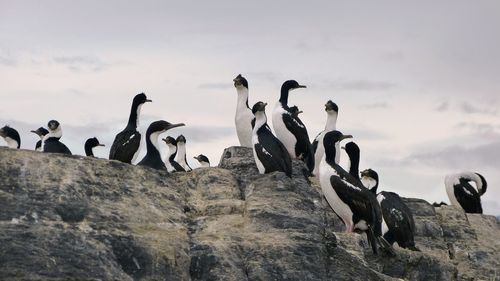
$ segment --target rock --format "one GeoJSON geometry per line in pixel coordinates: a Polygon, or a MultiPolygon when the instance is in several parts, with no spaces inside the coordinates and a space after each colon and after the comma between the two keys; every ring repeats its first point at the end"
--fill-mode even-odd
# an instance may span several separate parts
{"type": "Polygon", "coordinates": [[[423,252],[414,252],[396,247],[397,256],[373,255],[364,234],[344,233],[344,226],[327,203],[316,180],[307,178],[307,169],[301,161],[293,161],[293,177],[289,178],[281,172],[259,175],[250,148],[232,147],[225,150],[218,168],[200,168],[188,173],[168,173],[108,160],[0,148],[0,279],[9,280],[212,280],[493,280],[499,265],[499,223],[493,216],[467,215],[451,206],[435,208],[423,200],[409,198],[405,199],[415,216],[417,245],[423,252]]]}

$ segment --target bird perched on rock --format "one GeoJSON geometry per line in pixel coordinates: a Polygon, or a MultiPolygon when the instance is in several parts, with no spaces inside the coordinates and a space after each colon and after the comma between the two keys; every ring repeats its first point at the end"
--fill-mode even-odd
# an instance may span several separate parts
{"type": "Polygon", "coordinates": [[[486,192],[487,187],[487,183],[485,179],[481,174],[473,172],[463,172],[456,174],[450,174],[445,177],[445,185],[447,194],[451,204],[462,208],[467,213],[477,213],[481,214],[483,213],[481,201],[480,197],[486,192]],[[476,189],[470,184],[471,182],[475,183],[476,189]]]}
{"type": "Polygon", "coordinates": [[[0,129],[0,136],[4,138],[5,142],[6,141],[9,148],[18,149],[20,148],[21,142],[20,136],[18,132],[18,131],[11,127],[7,125],[0,129]]]}
{"type": "Polygon", "coordinates": [[[100,146],[102,147],[106,145],[99,143],[98,139],[95,137],[94,137],[92,138],[87,139],[84,145],[84,149],[86,154],[86,156],[94,157],[93,149],[96,147],[100,146]]]}
{"type": "Polygon", "coordinates": [[[287,176],[291,177],[292,173],[292,165],[290,155],[281,141],[272,134],[271,130],[267,124],[267,118],[265,112],[265,108],[267,104],[259,101],[253,106],[252,111],[255,116],[255,118],[252,135],[252,140],[254,159],[260,173],[263,174],[278,171],[284,172],[287,176]]]}
{"type": "Polygon", "coordinates": [[[146,138],[147,152],[143,159],[137,165],[150,167],[156,169],[162,169],[167,170],[165,165],[161,158],[160,149],[158,143],[158,139],[159,135],[165,132],[170,129],[185,125],[182,123],[176,124],[172,124],[168,122],[163,120],[159,120],[151,123],[146,132],[146,138]]]}
{"type": "Polygon", "coordinates": [[[124,130],[117,134],[110,149],[109,160],[116,160],[130,164],[134,162],[139,152],[140,145],[141,139],[141,134],[137,130],[141,108],[143,104],[147,102],[151,102],[144,93],[140,93],[134,97],[131,108],[127,125],[124,130]]]}
{"type": "Polygon", "coordinates": [[[235,118],[235,124],[238,138],[241,146],[248,147],[252,146],[251,136],[252,138],[252,126],[251,124],[254,117],[250,108],[248,104],[248,98],[249,94],[248,81],[240,74],[235,78],[233,79],[234,85],[237,91],[237,104],[235,118]]]}
{"type": "Polygon", "coordinates": [[[44,138],[43,152],[50,153],[59,153],[72,155],[71,151],[68,148],[65,144],[60,141],[60,139],[62,136],[62,128],[60,124],[57,120],[50,120],[48,123],[48,130],[49,132],[44,138]]]}
{"type": "Polygon", "coordinates": [[[40,140],[36,142],[35,149],[37,151],[43,151],[43,145],[44,137],[49,133],[48,130],[42,127],[41,127],[36,130],[32,130],[31,132],[36,134],[39,136],[40,140]]]}
{"type": "Polygon", "coordinates": [[[201,167],[210,167],[210,163],[209,159],[205,155],[201,154],[192,158],[196,159],[199,163],[200,163],[201,167]]]}

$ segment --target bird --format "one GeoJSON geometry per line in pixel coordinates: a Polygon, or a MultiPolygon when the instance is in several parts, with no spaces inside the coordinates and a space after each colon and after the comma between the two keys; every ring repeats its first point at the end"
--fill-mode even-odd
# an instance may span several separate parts
{"type": "Polygon", "coordinates": [[[182,168],[186,171],[191,171],[192,169],[187,162],[186,157],[186,139],[183,135],[179,135],[176,140],[177,144],[177,151],[176,162],[180,164],[182,168]]]}
{"type": "Polygon", "coordinates": [[[103,144],[99,143],[98,139],[95,137],[87,139],[84,145],[86,156],[94,157],[93,150],[95,147],[100,146],[106,146],[103,144]]]}
{"type": "Polygon", "coordinates": [[[395,255],[394,250],[388,242],[383,239],[381,227],[382,219],[382,215],[380,207],[374,194],[372,193],[357,181],[339,165],[335,161],[337,143],[352,136],[343,134],[337,130],[326,133],[323,139],[323,145],[325,150],[325,154],[320,163],[319,179],[321,188],[327,201],[336,214],[340,217],[346,226],[346,232],[352,232],[356,229],[361,231],[366,232],[368,240],[374,254],[378,254],[378,249],[377,245],[381,246],[388,254],[395,255]]]}
{"type": "Polygon", "coordinates": [[[167,138],[162,139],[166,144],[168,148],[168,151],[166,155],[165,162],[166,167],[169,172],[185,172],[185,169],[178,163],[174,160],[177,153],[177,140],[170,136],[165,137],[167,138]]]}
{"type": "MultiPolygon", "coordinates": [[[[312,144],[315,157],[315,163],[319,163],[315,167],[313,171],[314,175],[318,176],[319,168],[319,164],[324,154],[324,149],[321,144],[325,134],[330,131],[336,130],[336,126],[338,115],[338,107],[335,103],[330,100],[328,100],[325,105],[325,110],[327,114],[327,118],[326,122],[325,129],[317,135],[312,144]]],[[[338,164],[340,160],[340,152],[336,156],[335,162],[338,164]]],[[[337,151],[339,148],[337,146],[337,151]]]]}
{"type": "Polygon", "coordinates": [[[71,155],[73,154],[71,152],[65,144],[60,141],[60,139],[62,136],[62,129],[59,122],[56,120],[50,120],[47,125],[49,133],[44,137],[43,152],[48,153],[59,153],[71,155]]]}
{"type": "Polygon", "coordinates": [[[306,164],[311,174],[314,168],[314,155],[312,146],[310,142],[307,130],[302,121],[297,117],[292,116],[288,106],[288,97],[291,90],[302,88],[306,88],[306,86],[300,84],[294,80],[287,80],[282,84],[281,91],[281,95],[279,101],[277,102],[273,111],[272,120],[273,126],[275,130],[276,136],[284,145],[289,153],[292,159],[296,159],[297,158],[303,160],[306,164]]]}
{"type": "Polygon", "coordinates": [[[201,167],[210,167],[210,163],[209,159],[205,155],[201,154],[192,158],[194,158],[194,159],[198,160],[199,164],[200,162],[201,167]]]}
{"type": "Polygon", "coordinates": [[[360,151],[359,147],[356,143],[351,141],[346,144],[346,145],[342,147],[346,152],[348,156],[349,160],[349,166],[348,171],[351,176],[357,181],[357,184],[359,184],[363,185],[360,179],[359,174],[360,151]]]}
{"type": "Polygon", "coordinates": [[[304,112],[300,110],[299,109],[297,106],[293,106],[289,108],[290,113],[291,113],[294,118],[297,117],[298,117],[299,113],[300,114],[304,112]]]}
{"type": "Polygon", "coordinates": [[[110,149],[109,160],[116,160],[131,164],[133,161],[134,163],[139,151],[141,139],[141,134],[137,130],[138,125],[139,121],[139,117],[142,105],[147,102],[151,102],[144,93],[140,93],[135,96],[133,100],[130,112],[128,123],[124,130],[117,134],[110,149]]]}
{"type": "Polygon", "coordinates": [[[416,251],[420,251],[415,245],[414,237],[415,231],[415,223],[411,211],[398,194],[393,192],[382,191],[377,194],[377,190],[379,183],[378,173],[371,169],[366,169],[361,172],[361,180],[368,189],[374,194],[376,194],[377,201],[379,202],[382,212],[382,233],[385,240],[392,245],[395,241],[400,247],[416,251]]]}
{"type": "Polygon", "coordinates": [[[6,141],[9,148],[18,149],[20,148],[21,142],[20,136],[17,130],[7,125],[0,129],[0,136],[4,138],[5,142],[6,141]]]}
{"type": "Polygon", "coordinates": [[[254,117],[250,108],[248,104],[248,97],[249,93],[247,80],[240,74],[233,80],[237,93],[237,104],[235,118],[235,124],[238,138],[241,146],[246,147],[252,147],[252,126],[251,124],[254,117]]]}
{"type": "Polygon", "coordinates": [[[40,138],[39,142],[38,140],[35,146],[35,151],[43,151],[43,145],[44,137],[49,133],[48,130],[42,127],[40,127],[36,130],[31,130],[31,132],[37,134],[40,138]]]}
{"type": "Polygon", "coordinates": [[[267,118],[265,112],[266,103],[259,101],[253,106],[252,111],[255,117],[252,134],[252,144],[254,159],[260,174],[263,174],[278,171],[284,172],[288,177],[292,177],[292,167],[291,158],[283,143],[277,138],[273,134],[267,123],[267,118]]]}
{"type": "Polygon", "coordinates": [[[473,172],[461,172],[463,173],[452,174],[445,176],[445,185],[447,194],[451,204],[462,208],[467,213],[477,213],[482,214],[483,212],[480,198],[486,191],[487,187],[487,183],[485,179],[481,174],[473,172]],[[470,183],[471,181],[475,183],[476,189],[470,183]]]}
{"type": "Polygon", "coordinates": [[[159,135],[170,129],[177,127],[184,126],[184,123],[172,124],[164,120],[160,120],[151,123],[148,128],[146,132],[146,138],[147,152],[144,158],[136,165],[144,166],[156,169],[163,170],[167,170],[165,165],[161,158],[160,149],[158,143],[158,139],[159,135]]]}

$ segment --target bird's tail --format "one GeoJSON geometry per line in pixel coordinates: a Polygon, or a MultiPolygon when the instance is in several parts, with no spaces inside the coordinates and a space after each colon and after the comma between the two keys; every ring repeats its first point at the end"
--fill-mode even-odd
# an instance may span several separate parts
{"type": "Polygon", "coordinates": [[[374,254],[378,254],[378,250],[377,245],[376,238],[372,228],[370,227],[369,226],[367,232],[366,230],[367,238],[368,242],[371,247],[374,254]]]}
{"type": "Polygon", "coordinates": [[[308,168],[311,175],[312,175],[314,170],[315,164],[315,159],[312,145],[310,143],[308,149],[307,153],[305,153],[304,157],[304,161],[306,164],[308,168]]]}
{"type": "Polygon", "coordinates": [[[394,249],[382,236],[378,236],[377,239],[378,242],[381,247],[384,251],[384,252],[390,256],[396,256],[396,253],[394,249]]]}

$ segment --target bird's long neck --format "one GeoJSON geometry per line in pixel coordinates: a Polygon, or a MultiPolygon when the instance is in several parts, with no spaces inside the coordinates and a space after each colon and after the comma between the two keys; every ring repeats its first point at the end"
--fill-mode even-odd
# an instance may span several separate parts
{"type": "Polygon", "coordinates": [[[288,102],[289,90],[288,88],[282,88],[281,91],[281,93],[279,101],[283,106],[287,106],[288,102]]]}
{"type": "Polygon", "coordinates": [[[243,87],[244,88],[237,88],[237,95],[238,93],[237,102],[237,110],[240,110],[249,109],[248,102],[249,91],[247,88],[243,87]]]}
{"type": "Polygon", "coordinates": [[[476,173],[470,172],[465,172],[460,174],[460,177],[469,180],[474,181],[477,190],[480,195],[484,194],[483,185],[483,183],[481,179],[476,173]]]}
{"type": "Polygon", "coordinates": [[[359,165],[360,157],[359,153],[355,152],[350,152],[349,154],[348,152],[349,160],[349,172],[354,178],[359,180],[359,165]]]}
{"type": "Polygon", "coordinates": [[[325,145],[324,143],[325,155],[325,159],[327,163],[333,166],[333,165],[337,165],[335,161],[337,152],[337,148],[336,147],[338,146],[336,142],[335,144],[331,145],[325,145]]]}
{"type": "Polygon", "coordinates": [[[152,132],[147,132],[146,138],[147,150],[147,154],[150,155],[156,155],[160,156],[160,152],[158,142],[158,138],[160,134],[164,132],[165,131],[156,131],[152,132]]]}
{"type": "Polygon", "coordinates": [[[174,161],[175,157],[177,153],[177,147],[173,145],[166,145],[168,146],[168,150],[166,156],[167,161],[164,162],[170,162],[174,161]]]}
{"type": "Polygon", "coordinates": [[[85,145],[85,150],[86,156],[90,156],[92,157],[94,156],[93,151],[93,147],[92,147],[89,145],[85,145]]]}
{"type": "Polygon", "coordinates": [[[267,123],[267,118],[265,112],[261,111],[257,111],[255,115],[255,124],[253,130],[255,132],[257,132],[261,127],[266,125],[267,123]]]}
{"type": "Polygon", "coordinates": [[[336,126],[338,114],[337,112],[328,112],[327,115],[327,119],[325,127],[325,131],[331,131],[336,130],[336,126]]]}
{"type": "Polygon", "coordinates": [[[178,142],[177,145],[177,162],[185,162],[186,160],[186,150],[185,143],[183,142],[178,142]]]}
{"type": "Polygon", "coordinates": [[[141,108],[143,104],[137,104],[133,103],[131,107],[131,109],[128,122],[127,127],[130,128],[134,129],[138,127],[139,123],[139,117],[141,109],[141,108]]]}
{"type": "Polygon", "coordinates": [[[49,133],[44,137],[43,138],[43,139],[54,138],[61,138],[62,136],[62,131],[61,127],[59,127],[55,130],[49,130],[49,133]]]}

